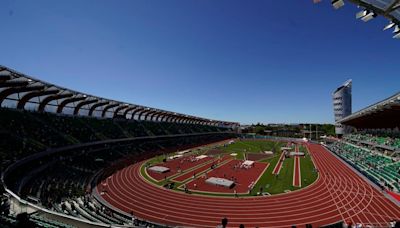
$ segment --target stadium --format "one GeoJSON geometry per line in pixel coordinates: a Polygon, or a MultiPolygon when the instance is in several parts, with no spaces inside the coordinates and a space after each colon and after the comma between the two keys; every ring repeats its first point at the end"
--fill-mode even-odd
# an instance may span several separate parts
{"type": "MultiPolygon", "coordinates": [[[[380,227],[400,227],[400,92],[352,113],[352,97],[353,81],[349,80],[331,91],[334,124],[259,124],[245,125],[237,121],[219,120],[106,98],[101,94],[90,94],[42,80],[7,66],[0,65],[0,134],[1,178],[0,227],[61,227],[65,228],[138,227],[270,227],[274,228],[295,227],[380,227]]],[[[400,0],[347,1],[363,9],[355,17],[366,22],[380,15],[390,21],[384,30],[394,28],[393,38],[400,38],[400,0]]],[[[343,0],[333,0],[329,3],[337,10],[345,5],[343,0]]],[[[292,98],[287,107],[298,101],[292,98]]],[[[284,83],[281,90],[288,90],[284,83]]],[[[152,93],[151,85],[145,85],[152,93]]],[[[198,96],[207,96],[199,92],[198,96]]]]}

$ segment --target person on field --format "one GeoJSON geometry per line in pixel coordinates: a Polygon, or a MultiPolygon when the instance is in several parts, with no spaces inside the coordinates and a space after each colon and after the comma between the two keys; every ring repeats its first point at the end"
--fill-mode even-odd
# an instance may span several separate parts
{"type": "Polygon", "coordinates": [[[228,219],[225,217],[224,217],[221,222],[222,227],[225,228],[227,227],[228,223],[228,219]]]}

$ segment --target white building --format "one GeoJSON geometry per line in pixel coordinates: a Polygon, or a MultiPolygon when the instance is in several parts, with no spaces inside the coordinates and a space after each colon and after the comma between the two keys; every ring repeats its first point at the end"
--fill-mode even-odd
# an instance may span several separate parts
{"type": "Polygon", "coordinates": [[[343,126],[339,123],[337,122],[347,116],[351,115],[352,111],[352,81],[351,79],[347,81],[343,84],[343,85],[339,87],[334,91],[332,95],[333,97],[333,103],[335,122],[335,130],[337,135],[342,135],[346,133],[348,133],[349,129],[348,128],[343,126]]]}

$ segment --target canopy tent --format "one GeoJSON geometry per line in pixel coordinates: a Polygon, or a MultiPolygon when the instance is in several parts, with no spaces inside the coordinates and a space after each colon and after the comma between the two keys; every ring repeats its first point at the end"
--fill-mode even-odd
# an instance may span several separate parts
{"type": "Polygon", "coordinates": [[[199,160],[203,159],[209,156],[205,155],[199,155],[201,156],[197,156],[196,159],[199,160]]]}
{"type": "Polygon", "coordinates": [[[182,157],[184,155],[179,154],[178,155],[174,155],[167,158],[170,160],[171,160],[182,157]]]}
{"type": "Polygon", "coordinates": [[[292,150],[292,148],[290,147],[281,147],[281,150],[292,150]]]}
{"type": "Polygon", "coordinates": [[[245,160],[241,165],[241,169],[243,167],[247,169],[252,167],[253,166],[255,162],[250,160],[245,160]]]}
{"type": "Polygon", "coordinates": [[[251,166],[255,163],[253,162],[255,161],[247,160],[243,162],[242,165],[247,166],[251,166]]]}
{"type": "Polygon", "coordinates": [[[290,152],[289,155],[292,156],[303,156],[306,155],[302,152],[290,152]]]}
{"type": "Polygon", "coordinates": [[[177,154],[182,155],[186,153],[189,153],[191,151],[189,150],[183,150],[185,151],[181,151],[177,152],[177,154]]]}
{"type": "Polygon", "coordinates": [[[149,167],[148,170],[151,171],[159,173],[164,173],[169,171],[170,169],[166,167],[160,166],[151,166],[153,167],[149,167]]]}
{"type": "Polygon", "coordinates": [[[209,178],[205,181],[208,184],[219,186],[230,188],[234,185],[234,182],[230,180],[222,178],[212,177],[211,177],[209,178]]]}

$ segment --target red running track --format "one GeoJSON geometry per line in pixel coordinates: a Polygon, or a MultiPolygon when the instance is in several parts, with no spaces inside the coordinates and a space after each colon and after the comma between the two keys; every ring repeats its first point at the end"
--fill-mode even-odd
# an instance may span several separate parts
{"type": "Polygon", "coordinates": [[[315,227],[333,223],[343,220],[384,226],[389,221],[395,218],[400,218],[400,207],[389,200],[345,164],[320,145],[309,145],[309,151],[319,171],[319,179],[312,185],[304,189],[285,194],[265,197],[237,198],[211,197],[181,193],[168,190],[150,184],[141,177],[140,172],[141,163],[130,166],[107,179],[107,192],[102,197],[113,206],[129,213],[132,212],[140,218],[159,223],[192,227],[215,227],[225,215],[229,220],[229,227],[237,227],[243,223],[247,227],[289,227],[294,224],[303,227],[309,222],[315,227]]]}
{"type": "Polygon", "coordinates": [[[294,156],[294,169],[293,173],[294,171],[293,180],[293,186],[297,187],[301,187],[301,178],[300,161],[300,156],[294,156]]]}
{"type": "Polygon", "coordinates": [[[285,157],[285,153],[282,152],[280,156],[279,160],[275,167],[274,166],[273,174],[279,174],[281,169],[283,165],[283,162],[285,158],[284,155],[285,157]]]}

